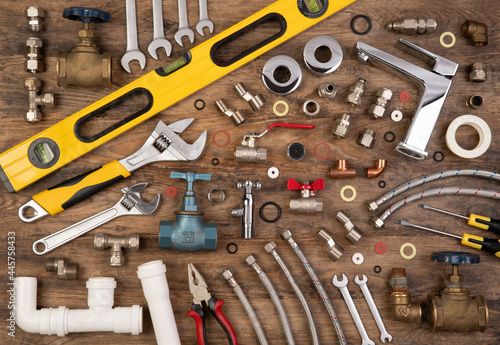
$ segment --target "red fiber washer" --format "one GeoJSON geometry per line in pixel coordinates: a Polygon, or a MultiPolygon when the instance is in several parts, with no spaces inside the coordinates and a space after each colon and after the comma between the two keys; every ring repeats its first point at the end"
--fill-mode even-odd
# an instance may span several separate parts
{"type": "Polygon", "coordinates": [[[376,253],[380,254],[384,254],[385,253],[387,248],[386,249],[386,245],[382,242],[380,242],[375,245],[375,249],[376,253]]]}
{"type": "Polygon", "coordinates": [[[167,187],[166,191],[166,195],[169,197],[174,198],[178,193],[178,191],[176,187],[174,186],[171,186],[167,187]]]}
{"type": "Polygon", "coordinates": [[[409,92],[407,91],[404,91],[400,92],[398,97],[401,102],[404,103],[408,102],[409,101],[411,97],[409,92]]]}

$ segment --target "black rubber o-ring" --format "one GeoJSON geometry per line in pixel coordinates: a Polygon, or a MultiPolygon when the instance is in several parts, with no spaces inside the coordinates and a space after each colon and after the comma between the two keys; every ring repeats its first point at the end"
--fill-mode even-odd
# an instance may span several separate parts
{"type": "Polygon", "coordinates": [[[220,161],[218,158],[213,158],[211,161],[212,164],[216,166],[217,165],[219,165],[220,161]]]}
{"type": "Polygon", "coordinates": [[[200,99],[197,99],[194,103],[194,107],[198,110],[202,110],[204,109],[206,104],[204,100],[200,99]],[[201,103],[201,105],[198,105],[198,103],[201,103]]]}
{"type": "Polygon", "coordinates": [[[376,267],[375,265],[373,269],[375,273],[379,273],[383,270],[382,269],[381,267],[377,265],[376,267]]]}
{"type": "Polygon", "coordinates": [[[277,203],[273,202],[267,202],[263,204],[260,209],[260,216],[262,220],[268,223],[274,223],[278,221],[281,217],[281,213],[282,213],[280,206],[277,203]],[[278,213],[276,217],[273,219],[267,219],[264,215],[264,210],[268,205],[272,205],[273,206],[277,209],[278,213]]]}
{"type": "Polygon", "coordinates": [[[238,245],[236,243],[230,242],[232,243],[227,244],[226,248],[227,252],[231,254],[235,254],[238,250],[238,245]],[[234,249],[231,248],[235,247],[234,248],[234,249]]]}
{"type": "Polygon", "coordinates": [[[442,162],[443,161],[445,156],[443,152],[439,151],[435,151],[437,152],[434,152],[433,157],[434,161],[438,162],[442,162]],[[438,155],[440,155],[440,159],[437,158],[438,155]]]}
{"type": "Polygon", "coordinates": [[[396,137],[394,133],[390,131],[389,131],[384,134],[384,139],[385,141],[391,143],[389,142],[394,142],[394,141],[396,137]]]}
{"type": "Polygon", "coordinates": [[[381,180],[378,182],[378,186],[381,188],[385,188],[386,186],[386,182],[383,180],[381,180]]]}
{"type": "Polygon", "coordinates": [[[358,35],[364,35],[368,34],[371,30],[372,29],[372,25],[371,21],[369,17],[365,15],[357,15],[353,17],[350,24],[351,29],[353,32],[354,33],[358,35]],[[354,25],[357,19],[359,19],[360,18],[364,19],[366,20],[368,24],[368,28],[365,31],[361,32],[357,30],[356,30],[354,25]]]}

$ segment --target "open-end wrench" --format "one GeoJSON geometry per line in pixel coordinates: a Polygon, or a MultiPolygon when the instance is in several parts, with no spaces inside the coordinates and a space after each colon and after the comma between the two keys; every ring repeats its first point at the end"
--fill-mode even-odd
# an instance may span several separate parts
{"type": "Polygon", "coordinates": [[[352,317],[355,323],[359,333],[362,339],[362,345],[376,345],[369,337],[362,322],[356,307],[349,292],[347,287],[348,283],[348,280],[345,274],[342,274],[342,279],[340,282],[337,278],[337,275],[334,276],[333,281],[333,285],[337,287],[341,292],[352,317]]]}
{"type": "Polygon", "coordinates": [[[355,283],[360,287],[362,292],[375,320],[378,327],[380,331],[381,335],[380,339],[385,345],[385,340],[387,339],[389,343],[392,342],[392,336],[386,331],[385,326],[381,318],[377,308],[367,285],[367,278],[363,273],[361,281],[357,275],[354,279],[355,283]]]}
{"type": "Polygon", "coordinates": [[[134,60],[138,60],[142,69],[144,69],[146,64],[146,58],[144,54],[140,51],[138,44],[137,26],[136,13],[136,7],[135,0],[126,0],[126,8],[127,42],[127,46],[126,51],[121,60],[122,67],[129,73],[131,73],[129,63],[134,60]]]}
{"type": "Polygon", "coordinates": [[[157,53],[157,48],[165,48],[167,56],[170,56],[172,50],[172,46],[170,42],[165,38],[164,32],[163,21],[163,17],[162,0],[152,0],[153,14],[154,36],[152,41],[148,47],[148,51],[151,56],[156,60],[158,60],[157,53]]]}
{"type": "Polygon", "coordinates": [[[178,0],[179,21],[179,25],[178,30],[175,34],[175,39],[177,43],[181,46],[183,46],[182,38],[187,35],[191,43],[195,42],[194,41],[194,32],[190,29],[188,21],[188,17],[187,6],[186,0],[178,0]]]}
{"type": "Polygon", "coordinates": [[[207,134],[205,130],[193,144],[188,144],[177,134],[182,132],[195,120],[191,118],[177,121],[167,126],[160,120],[155,129],[141,148],[133,154],[118,161],[113,161],[101,167],[61,183],[34,196],[31,200],[20,207],[18,212],[19,218],[25,222],[32,222],[49,215],[53,215],[64,210],[93,195],[111,185],[131,175],[133,171],[149,163],[164,161],[195,161],[202,153],[206,142],[207,134]],[[33,213],[31,217],[26,214],[33,213]]]}
{"type": "Polygon", "coordinates": [[[214,26],[213,22],[209,19],[208,14],[208,8],[207,1],[209,0],[199,0],[199,21],[196,26],[196,29],[198,33],[202,36],[204,36],[203,28],[207,27],[208,28],[210,33],[213,33],[214,26]]]}
{"type": "Polygon", "coordinates": [[[160,198],[160,193],[149,203],[144,202],[140,197],[140,193],[147,185],[147,183],[139,183],[132,186],[121,189],[124,194],[117,204],[110,208],[55,233],[39,240],[35,241],[32,248],[35,254],[42,255],[47,253],[60,246],[117,217],[127,215],[150,215],[155,211],[158,206],[160,198]]]}

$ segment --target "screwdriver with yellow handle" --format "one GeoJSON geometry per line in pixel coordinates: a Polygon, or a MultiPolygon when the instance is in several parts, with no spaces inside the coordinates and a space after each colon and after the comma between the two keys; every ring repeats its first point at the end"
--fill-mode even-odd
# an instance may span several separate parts
{"type": "Polygon", "coordinates": [[[422,204],[417,205],[423,209],[427,209],[439,212],[457,217],[468,220],[468,225],[469,225],[486,230],[490,230],[500,235],[500,220],[494,219],[487,217],[475,214],[470,214],[468,217],[440,209],[432,207],[428,205],[422,204]]]}
{"type": "Polygon", "coordinates": [[[406,226],[412,227],[420,229],[451,237],[456,238],[461,240],[461,244],[467,246],[480,250],[486,251],[492,253],[496,256],[500,258],[500,239],[490,239],[479,236],[464,233],[463,236],[460,236],[437,230],[418,225],[402,220],[397,220],[396,223],[406,226]]]}

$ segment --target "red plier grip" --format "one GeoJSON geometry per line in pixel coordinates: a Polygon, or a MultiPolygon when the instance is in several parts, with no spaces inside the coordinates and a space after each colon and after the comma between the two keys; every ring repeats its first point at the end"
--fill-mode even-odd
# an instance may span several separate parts
{"type": "Polygon", "coordinates": [[[300,124],[282,123],[274,123],[267,128],[267,131],[275,127],[287,127],[296,128],[309,129],[313,129],[316,127],[313,125],[300,124]]]}
{"type": "Polygon", "coordinates": [[[191,309],[192,310],[187,313],[187,315],[192,317],[195,321],[196,325],[196,331],[198,343],[200,345],[207,345],[206,336],[206,335],[205,313],[201,305],[196,304],[192,304],[191,309]]]}

